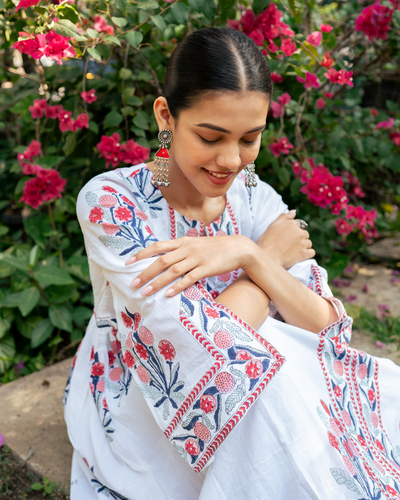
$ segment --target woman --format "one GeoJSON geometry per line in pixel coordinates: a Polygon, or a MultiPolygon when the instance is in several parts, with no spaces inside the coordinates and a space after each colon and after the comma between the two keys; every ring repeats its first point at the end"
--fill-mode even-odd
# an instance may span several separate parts
{"type": "Polygon", "coordinates": [[[352,320],[328,288],[325,271],[316,264],[308,233],[274,190],[255,175],[252,163],[256,160],[271,98],[271,81],[267,63],[253,41],[240,32],[224,29],[202,29],[188,36],[173,53],[168,66],[163,95],[155,101],[154,108],[161,144],[155,161],[98,175],[78,195],[78,216],[84,234],[94,292],[95,312],[73,364],[66,391],[66,420],[73,449],[71,500],[113,498],[172,500],[323,499],[400,498],[399,368],[387,360],[377,359],[349,347],[352,320]]]}

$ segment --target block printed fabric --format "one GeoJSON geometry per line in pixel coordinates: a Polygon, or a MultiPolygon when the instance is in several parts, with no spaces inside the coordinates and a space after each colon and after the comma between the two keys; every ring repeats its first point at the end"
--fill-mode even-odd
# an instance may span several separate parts
{"type": "Polygon", "coordinates": [[[240,270],[202,280],[174,298],[166,298],[161,290],[149,298],[140,295],[140,289],[131,290],[128,284],[157,258],[125,266],[126,259],[155,241],[187,236],[245,235],[256,241],[272,221],[288,209],[278,194],[259,179],[257,188],[246,188],[242,176],[237,177],[227,194],[226,208],[221,216],[207,227],[176,212],[150,183],[151,173],[144,164],[99,175],[86,184],[78,197],[78,216],[84,235],[94,293],[94,314],[71,368],[64,397],[66,421],[74,452],[70,499],[109,497],[119,499],[202,499],[309,498],[400,499],[399,368],[383,359],[383,384],[389,380],[381,396],[378,359],[349,347],[352,320],[328,289],[326,272],[312,260],[296,265],[289,272],[315,292],[334,303],[340,315],[338,321],[317,335],[269,318],[257,332],[217,300],[218,295],[238,277],[240,270]],[[387,394],[392,394],[395,402],[386,407],[387,394]]]}

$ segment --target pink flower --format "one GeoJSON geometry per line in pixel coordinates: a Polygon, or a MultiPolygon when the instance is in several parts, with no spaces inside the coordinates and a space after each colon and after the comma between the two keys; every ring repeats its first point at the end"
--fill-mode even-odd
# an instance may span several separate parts
{"type": "Polygon", "coordinates": [[[324,56],[324,57],[323,61],[319,63],[320,65],[329,69],[330,69],[334,62],[333,58],[331,57],[329,52],[326,52],[324,56]]]}
{"type": "Polygon", "coordinates": [[[23,191],[23,195],[20,200],[36,209],[44,203],[44,202],[51,201],[57,198],[61,198],[67,181],[61,178],[58,172],[53,169],[44,169],[37,166],[36,173],[37,177],[33,178],[26,182],[23,191]]]}
{"type": "Polygon", "coordinates": [[[310,44],[316,47],[317,46],[319,46],[322,40],[322,33],[319,31],[314,31],[314,32],[308,35],[306,41],[310,44]]]}
{"type": "Polygon", "coordinates": [[[113,26],[109,25],[108,25],[106,20],[100,16],[96,16],[94,19],[94,29],[99,32],[105,32],[110,35],[114,35],[114,30],[113,26]]]}
{"type": "Polygon", "coordinates": [[[41,0],[20,0],[16,8],[16,12],[22,8],[26,10],[28,7],[32,6],[36,6],[39,2],[41,0]]]}
{"type": "Polygon", "coordinates": [[[73,57],[77,54],[75,48],[69,44],[69,38],[57,34],[52,30],[45,34],[39,34],[35,35],[22,32],[19,33],[21,39],[13,44],[13,48],[21,52],[31,56],[35,59],[39,59],[44,55],[49,58],[58,62],[58,64],[62,64],[62,58],[67,57],[73,57]]]}
{"type": "Polygon", "coordinates": [[[283,81],[284,80],[283,76],[276,73],[277,72],[272,72],[271,75],[271,79],[273,83],[279,83],[283,81]]]}
{"type": "Polygon", "coordinates": [[[377,130],[381,128],[388,129],[392,128],[394,123],[394,118],[392,117],[388,119],[390,120],[380,122],[376,125],[375,130],[377,130]]]}
{"type": "Polygon", "coordinates": [[[297,49],[296,44],[295,42],[292,42],[290,38],[285,38],[284,40],[283,38],[281,45],[281,49],[287,57],[289,57],[295,53],[297,49]]]}
{"type": "Polygon", "coordinates": [[[304,84],[305,89],[309,89],[312,87],[317,88],[321,87],[318,79],[316,75],[312,74],[308,71],[306,73],[306,78],[304,79],[298,76],[297,75],[297,80],[302,83],[304,84]]]}
{"type": "Polygon", "coordinates": [[[81,113],[74,121],[70,119],[68,126],[70,131],[74,132],[85,127],[85,128],[89,128],[89,118],[88,114],[85,113],[81,113]]]}
{"type": "Polygon", "coordinates": [[[118,207],[118,208],[114,210],[114,215],[121,221],[127,222],[128,221],[132,219],[133,215],[132,216],[132,211],[128,209],[125,207],[118,207]]]}
{"type": "Polygon", "coordinates": [[[322,32],[328,33],[334,28],[331,25],[323,24],[321,24],[320,28],[322,32]]]}
{"type": "Polygon", "coordinates": [[[394,144],[400,147],[400,133],[398,132],[394,132],[390,134],[390,138],[394,144]]]}
{"type": "Polygon", "coordinates": [[[27,160],[30,162],[34,159],[32,158],[39,156],[41,153],[41,144],[39,141],[33,140],[31,142],[24,153],[21,153],[17,155],[18,160],[23,167],[25,160],[27,160]]]}
{"type": "Polygon", "coordinates": [[[333,98],[334,94],[333,92],[328,92],[324,93],[324,94],[327,99],[329,99],[333,98]]]}
{"type": "Polygon", "coordinates": [[[325,77],[333,83],[337,83],[341,85],[347,84],[352,87],[354,86],[352,79],[353,72],[352,71],[348,71],[342,70],[338,71],[333,68],[330,68],[324,75],[325,77]]]}
{"type": "Polygon", "coordinates": [[[379,111],[378,110],[374,108],[370,108],[370,114],[376,117],[379,113],[379,111]]]}
{"type": "Polygon", "coordinates": [[[52,106],[48,106],[46,110],[46,117],[52,119],[56,119],[60,116],[59,115],[63,110],[63,106],[61,105],[54,105],[52,106]]]}
{"type": "Polygon", "coordinates": [[[100,153],[100,157],[103,156],[106,161],[106,169],[111,162],[112,167],[117,167],[121,161],[120,156],[122,151],[122,147],[120,141],[120,135],[115,132],[111,136],[107,136],[103,135],[100,142],[96,146],[100,153]]]}
{"type": "Polygon", "coordinates": [[[285,110],[285,106],[289,103],[291,98],[289,94],[285,92],[282,96],[278,97],[278,99],[279,103],[278,103],[274,101],[271,103],[271,107],[274,119],[275,118],[284,116],[285,110]]]}
{"type": "Polygon", "coordinates": [[[135,165],[143,162],[149,158],[150,153],[150,149],[140,145],[131,139],[127,141],[126,146],[123,146],[124,152],[122,156],[122,161],[128,164],[135,165]]]}
{"type": "Polygon", "coordinates": [[[335,220],[335,224],[338,234],[343,234],[347,236],[351,233],[353,229],[353,225],[352,225],[345,219],[342,218],[340,219],[335,220]]]}
{"type": "Polygon", "coordinates": [[[72,112],[64,110],[59,114],[58,118],[59,122],[59,128],[61,132],[66,132],[69,128],[70,125],[72,112]]]}
{"type": "Polygon", "coordinates": [[[285,136],[277,141],[276,143],[270,143],[269,147],[272,153],[275,157],[277,157],[281,154],[289,154],[290,150],[294,148],[294,147],[289,141],[287,137],[285,136]]]}
{"type": "Polygon", "coordinates": [[[91,89],[90,91],[82,91],[81,94],[82,99],[86,102],[90,104],[96,101],[97,99],[96,93],[95,89],[91,89]]]}
{"type": "Polygon", "coordinates": [[[325,100],[321,97],[317,99],[315,107],[317,108],[315,109],[324,109],[326,105],[325,100]]]}
{"type": "Polygon", "coordinates": [[[264,37],[260,32],[254,31],[251,33],[250,33],[249,37],[252,38],[256,45],[262,46],[263,45],[264,37]]]}
{"type": "Polygon", "coordinates": [[[29,106],[29,110],[31,113],[32,119],[41,118],[42,118],[44,112],[46,111],[47,107],[47,101],[44,99],[35,99],[32,106],[29,106]]]}
{"type": "Polygon", "coordinates": [[[363,32],[368,37],[371,42],[378,38],[383,40],[387,39],[389,29],[391,20],[392,20],[393,10],[386,6],[380,5],[379,0],[373,4],[363,9],[359,17],[356,19],[355,30],[363,32]]]}
{"type": "Polygon", "coordinates": [[[276,53],[279,49],[279,48],[275,43],[271,42],[268,46],[268,50],[272,53],[276,53]]]}

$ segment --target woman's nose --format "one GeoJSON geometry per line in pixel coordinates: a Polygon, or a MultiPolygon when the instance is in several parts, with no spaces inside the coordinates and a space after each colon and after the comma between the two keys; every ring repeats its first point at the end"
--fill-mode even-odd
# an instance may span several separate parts
{"type": "Polygon", "coordinates": [[[226,148],[220,151],[216,158],[216,162],[218,166],[228,169],[233,171],[238,169],[241,165],[241,158],[239,152],[239,147],[231,146],[233,147],[226,148]]]}

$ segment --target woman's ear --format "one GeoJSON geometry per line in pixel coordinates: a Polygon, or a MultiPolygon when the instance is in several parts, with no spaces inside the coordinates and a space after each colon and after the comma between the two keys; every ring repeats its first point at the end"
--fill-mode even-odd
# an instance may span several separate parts
{"type": "Polygon", "coordinates": [[[167,101],[165,97],[159,96],[155,101],[153,107],[156,120],[158,124],[159,130],[166,129],[171,130],[173,118],[168,107],[167,101]]]}

